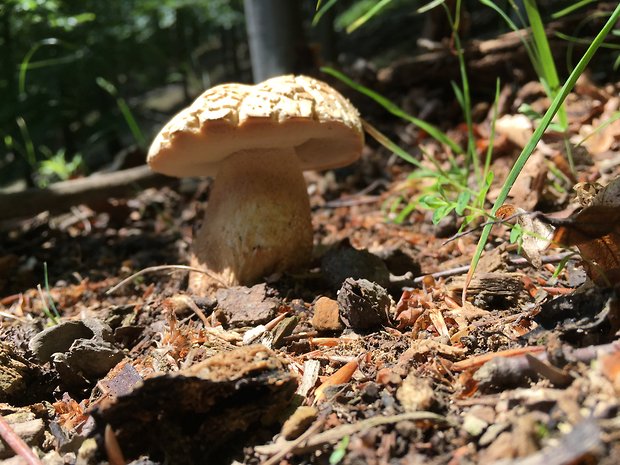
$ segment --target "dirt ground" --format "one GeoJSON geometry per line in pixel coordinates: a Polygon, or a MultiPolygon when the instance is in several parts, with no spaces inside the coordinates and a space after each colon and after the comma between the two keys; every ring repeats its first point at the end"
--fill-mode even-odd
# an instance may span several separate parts
{"type": "MultiPolygon", "coordinates": [[[[407,177],[414,169],[369,139],[360,163],[331,173],[307,173],[314,231],[314,259],[307,268],[272,277],[255,286],[223,289],[212,295],[186,294],[187,270],[149,268],[188,264],[192,237],[208,199],[209,181],[171,181],[168,186],[93,205],[77,205],[61,216],[47,213],[3,223],[0,233],[0,411],[4,419],[0,457],[4,463],[25,463],[31,447],[46,464],[100,463],[397,464],[615,464],[620,462],[620,343],[620,307],[616,275],[620,261],[619,202],[578,215],[582,207],[572,187],[579,182],[582,202],[591,186],[612,184],[620,172],[620,127],[617,119],[594,131],[620,110],[619,83],[595,84],[583,78],[567,102],[574,171],[568,168],[566,146],[554,133],[546,136],[513,188],[510,203],[524,210],[552,213],[576,247],[538,249],[539,267],[530,265],[509,240],[510,226],[496,226],[463,302],[464,278],[479,237],[479,228],[458,235],[459,219],[452,214],[434,226],[431,212],[416,208],[399,223],[394,220],[407,202],[429,188],[428,182],[407,177]],[[609,281],[601,280],[591,266],[592,254],[580,246],[595,243],[594,260],[607,267],[609,281]],[[21,437],[28,447],[6,446],[12,436],[21,437]]],[[[535,82],[516,91],[506,88],[500,115],[506,125],[497,135],[492,166],[496,180],[489,194],[492,201],[530,130],[513,121],[520,101],[543,110],[549,103],[535,82]]],[[[447,165],[443,149],[413,126],[387,118],[375,123],[413,154],[420,144],[447,165]]],[[[479,105],[475,141],[481,153],[489,142],[491,105],[479,105]]],[[[465,137],[463,125],[455,125],[449,132],[456,139],[465,137]]],[[[416,95],[418,105],[424,107],[424,96],[416,95]]]]}

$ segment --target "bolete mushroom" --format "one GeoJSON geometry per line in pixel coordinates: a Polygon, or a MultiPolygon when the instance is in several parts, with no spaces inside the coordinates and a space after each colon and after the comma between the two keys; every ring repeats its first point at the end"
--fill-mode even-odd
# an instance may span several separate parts
{"type": "Polygon", "coordinates": [[[270,274],[294,268],[306,263],[311,255],[313,240],[309,201],[302,170],[335,168],[349,164],[359,158],[363,145],[363,132],[357,110],[342,95],[325,83],[309,77],[288,75],[270,79],[253,86],[233,83],[219,85],[204,92],[194,102],[171,119],[161,130],[150,147],[147,161],[154,171],[173,176],[214,176],[215,180],[209,198],[202,227],[195,237],[192,249],[191,265],[208,271],[218,279],[199,273],[190,273],[189,291],[203,293],[223,282],[227,285],[252,284],[270,274]]]}

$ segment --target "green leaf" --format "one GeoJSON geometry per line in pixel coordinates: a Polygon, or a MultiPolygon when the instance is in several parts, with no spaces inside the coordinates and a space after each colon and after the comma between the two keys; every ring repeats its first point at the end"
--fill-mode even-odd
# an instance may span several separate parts
{"type": "Polygon", "coordinates": [[[433,214],[432,220],[433,224],[437,224],[454,210],[454,205],[445,205],[442,207],[440,207],[435,210],[433,214]]]}
{"type": "Polygon", "coordinates": [[[552,19],[558,19],[571,13],[576,10],[596,1],[597,0],[582,0],[577,2],[551,15],[552,19]]]}
{"type": "MultiPolygon", "coordinates": [[[[524,0],[524,4],[527,16],[530,23],[535,50],[542,70],[542,76],[538,76],[548,84],[548,94],[550,98],[555,97],[560,86],[559,78],[546,34],[545,27],[543,23],[535,0],[524,0]]],[[[559,107],[558,114],[561,125],[564,131],[568,125],[568,121],[566,113],[562,106],[559,107]]]]}
{"type": "Polygon", "coordinates": [[[329,460],[329,465],[336,465],[342,461],[346,454],[347,449],[350,440],[350,436],[346,435],[340,440],[330,455],[329,460]]]}
{"type": "Polygon", "coordinates": [[[381,0],[373,6],[369,10],[346,27],[346,32],[351,33],[363,25],[368,21],[378,14],[381,10],[394,0],[381,0]]]}
{"type": "Polygon", "coordinates": [[[434,195],[429,194],[421,197],[418,201],[419,204],[424,207],[432,210],[445,207],[447,204],[445,200],[434,195]]]}
{"type": "Polygon", "coordinates": [[[324,15],[336,4],[338,0],[329,0],[325,5],[321,6],[321,0],[318,0],[316,7],[316,12],[313,18],[312,22],[312,26],[315,27],[319,22],[324,15]]]}
{"type": "Polygon", "coordinates": [[[511,243],[517,243],[521,238],[523,234],[523,232],[520,226],[521,225],[515,224],[511,229],[510,233],[510,237],[509,239],[511,243]]]}
{"type": "Polygon", "coordinates": [[[459,193],[456,204],[455,210],[457,214],[457,215],[462,216],[467,206],[470,199],[470,194],[464,191],[459,193]]]}
{"type": "Polygon", "coordinates": [[[417,202],[411,202],[404,208],[401,211],[394,220],[395,224],[400,224],[404,222],[415,209],[417,205],[417,202]]]}

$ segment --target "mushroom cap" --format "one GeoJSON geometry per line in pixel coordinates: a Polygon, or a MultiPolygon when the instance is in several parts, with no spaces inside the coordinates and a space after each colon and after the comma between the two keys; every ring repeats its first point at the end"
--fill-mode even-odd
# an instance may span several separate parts
{"type": "Polygon", "coordinates": [[[255,149],[284,148],[294,148],[303,170],[314,169],[318,170],[346,166],[359,158],[364,143],[362,127],[358,112],[348,100],[324,82],[305,76],[286,75],[270,79],[253,86],[234,83],[222,84],[205,91],[188,107],[182,110],[166,124],[155,138],[148,152],[147,162],[154,171],[176,177],[215,175],[219,168],[220,162],[233,153],[255,149]]]}

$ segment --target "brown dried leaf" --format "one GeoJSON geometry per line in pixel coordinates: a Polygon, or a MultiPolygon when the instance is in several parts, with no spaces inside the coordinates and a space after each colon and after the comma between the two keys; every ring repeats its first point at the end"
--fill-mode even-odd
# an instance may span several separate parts
{"type": "Polygon", "coordinates": [[[589,206],[577,213],[564,220],[546,220],[558,227],[553,238],[554,242],[566,246],[577,246],[585,263],[586,270],[591,279],[598,284],[612,285],[620,281],[620,178],[617,178],[600,191],[589,206]]]}
{"type": "Polygon", "coordinates": [[[549,246],[553,233],[553,227],[540,219],[540,218],[530,214],[521,208],[518,208],[509,204],[505,204],[498,210],[497,215],[500,218],[507,219],[516,215],[516,221],[522,229],[524,233],[522,237],[521,248],[521,255],[535,267],[538,268],[542,266],[542,261],[541,252],[549,246]]]}
{"type": "Polygon", "coordinates": [[[541,197],[547,181],[548,168],[545,157],[542,151],[538,150],[529,158],[510,191],[509,195],[512,199],[512,203],[526,210],[531,210],[535,208],[541,197]]]}

